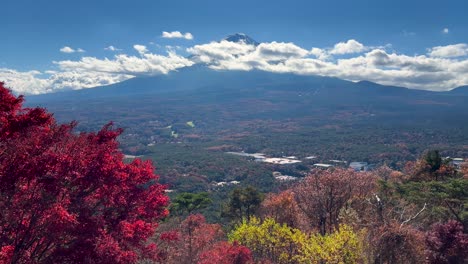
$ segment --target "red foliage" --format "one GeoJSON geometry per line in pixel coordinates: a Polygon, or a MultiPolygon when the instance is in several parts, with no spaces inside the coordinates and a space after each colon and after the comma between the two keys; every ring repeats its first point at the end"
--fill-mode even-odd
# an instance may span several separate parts
{"type": "Polygon", "coordinates": [[[372,263],[425,263],[424,242],[424,233],[408,225],[401,226],[399,223],[393,222],[389,224],[381,226],[374,231],[376,231],[371,240],[370,244],[374,250],[374,259],[369,261],[372,263]]]}
{"type": "Polygon", "coordinates": [[[12,246],[2,246],[4,247],[0,248],[0,263],[11,263],[12,261],[13,256],[14,252],[14,247],[12,246]]]}
{"type": "Polygon", "coordinates": [[[251,252],[247,247],[240,245],[236,243],[232,244],[222,241],[215,244],[211,250],[206,251],[202,253],[200,257],[199,264],[220,264],[218,263],[227,264],[243,264],[252,263],[252,259],[251,252]]]}
{"type": "Polygon", "coordinates": [[[464,233],[462,224],[454,220],[451,220],[444,224],[437,224],[433,226],[432,230],[427,233],[426,238],[426,242],[429,261],[431,263],[448,263],[459,264],[466,263],[468,256],[468,234],[464,233]]]}
{"type": "Polygon", "coordinates": [[[209,249],[224,236],[220,225],[216,224],[208,224],[203,216],[199,214],[188,216],[179,226],[176,230],[172,230],[161,234],[160,237],[159,254],[161,263],[175,263],[179,264],[190,263],[197,263],[201,253],[209,249]]]}
{"type": "Polygon", "coordinates": [[[56,124],[52,116],[43,109],[37,108],[30,109],[22,107],[23,98],[13,96],[0,82],[0,213],[0,262],[63,262],[84,263],[88,262],[127,263],[135,262],[140,254],[153,255],[154,245],[147,245],[146,240],[152,235],[158,220],[166,216],[168,200],[164,193],[164,187],[156,182],[157,178],[151,163],[136,160],[130,164],[125,164],[116,139],[121,133],[121,129],[112,129],[110,123],[97,133],[73,133],[74,123],[63,125],[56,124]]]}

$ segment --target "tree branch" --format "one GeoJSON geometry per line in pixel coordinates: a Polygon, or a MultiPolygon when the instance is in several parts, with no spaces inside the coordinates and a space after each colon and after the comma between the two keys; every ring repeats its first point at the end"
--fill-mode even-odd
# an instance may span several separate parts
{"type": "Polygon", "coordinates": [[[426,208],[426,204],[427,206],[426,202],[423,207],[417,214],[412,217],[409,218],[401,223],[400,228],[404,226],[403,225],[413,220],[421,214],[426,208]]]}

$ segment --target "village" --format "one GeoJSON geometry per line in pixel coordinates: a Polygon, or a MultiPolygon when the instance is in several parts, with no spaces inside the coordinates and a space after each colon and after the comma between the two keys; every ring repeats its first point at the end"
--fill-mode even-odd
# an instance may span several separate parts
{"type": "MultiPolygon", "coordinates": [[[[304,161],[310,162],[311,161],[318,161],[315,163],[311,163],[312,167],[327,169],[333,167],[347,167],[352,169],[357,172],[364,172],[373,170],[376,166],[376,164],[369,164],[368,162],[360,161],[354,161],[350,162],[343,160],[338,160],[334,159],[325,161],[320,161],[318,156],[305,156],[302,160],[295,156],[271,157],[267,157],[267,155],[262,153],[231,152],[226,152],[226,154],[235,155],[245,157],[252,158],[257,162],[261,162],[278,165],[287,165],[300,163],[304,161]]],[[[275,179],[279,181],[293,181],[298,179],[298,177],[288,175],[284,175],[278,171],[273,171],[272,174],[275,179]]],[[[465,158],[456,158],[446,157],[442,159],[453,165],[456,169],[460,169],[465,162],[465,158]]],[[[230,182],[219,182],[214,185],[221,186],[235,185],[241,183],[237,181],[232,181],[230,182]]]]}

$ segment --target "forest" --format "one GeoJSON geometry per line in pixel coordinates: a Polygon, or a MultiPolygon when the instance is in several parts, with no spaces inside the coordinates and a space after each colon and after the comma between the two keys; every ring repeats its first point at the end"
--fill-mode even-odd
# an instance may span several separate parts
{"type": "MultiPolygon", "coordinates": [[[[157,156],[154,169],[150,158],[126,159],[120,148],[123,130],[109,122],[97,131],[77,131],[77,122],[60,123],[45,108],[23,107],[23,96],[15,96],[0,83],[0,212],[0,263],[466,263],[468,256],[468,194],[468,168],[466,164],[456,165],[437,149],[415,150],[420,154],[413,160],[399,160],[398,166],[382,162],[372,171],[357,171],[338,166],[327,169],[313,168],[303,164],[291,168],[263,164],[241,157],[225,155],[224,150],[236,150],[236,147],[199,142],[194,144],[169,142],[148,150],[148,154],[157,156]],[[279,183],[270,175],[273,170],[297,176],[297,181],[279,183]],[[175,164],[184,169],[177,178],[159,177],[159,162],[166,175],[171,174],[170,165],[175,164]],[[243,182],[224,187],[208,187],[207,183],[220,180],[243,182]],[[204,159],[187,163],[200,150],[204,159]]],[[[259,149],[248,141],[244,141],[254,152],[268,148],[267,142],[259,149]]],[[[285,143],[281,155],[306,155],[287,152],[285,143]]],[[[183,129],[197,129],[197,121],[190,124],[183,129]]],[[[270,155],[279,154],[272,149],[270,155]]],[[[331,155],[323,158],[339,158],[331,155]]]]}
{"type": "MultiPolygon", "coordinates": [[[[188,68],[166,75],[132,79],[112,86],[28,97],[24,104],[28,107],[43,107],[53,113],[58,122],[77,121],[76,132],[95,132],[110,121],[124,130],[118,137],[119,147],[127,157],[136,156],[144,160],[151,160],[156,166],[161,182],[175,193],[212,191],[217,201],[224,199],[232,186],[212,189],[215,183],[238,181],[242,187],[252,186],[263,192],[278,191],[284,183],[275,180],[273,173],[302,178],[318,163],[328,163],[332,160],[366,162],[376,167],[384,165],[402,172],[407,161],[416,161],[426,150],[439,150],[442,157],[468,158],[468,148],[466,141],[468,111],[465,90],[457,89],[451,92],[432,92],[389,86],[384,86],[368,82],[355,83],[333,78],[287,74],[276,74],[259,71],[213,71],[206,67],[198,66],[188,68]],[[269,157],[278,158],[296,156],[302,163],[286,165],[270,164],[243,157],[228,156],[225,152],[262,153],[269,157]],[[312,156],[316,159],[305,159],[312,156]]],[[[208,216],[210,221],[218,221],[212,216],[208,216]]]]}

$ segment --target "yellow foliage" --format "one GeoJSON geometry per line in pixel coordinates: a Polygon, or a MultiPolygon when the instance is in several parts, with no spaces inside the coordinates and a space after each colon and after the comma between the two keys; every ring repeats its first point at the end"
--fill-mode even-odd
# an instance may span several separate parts
{"type": "Polygon", "coordinates": [[[315,260],[319,262],[323,260],[327,263],[356,263],[362,254],[362,247],[358,236],[348,225],[341,225],[339,229],[333,233],[328,235],[322,236],[319,234],[314,234],[310,236],[305,255],[312,257],[318,253],[321,259],[315,260]]]}
{"type": "Polygon", "coordinates": [[[250,249],[257,260],[267,259],[277,264],[288,263],[350,263],[355,263],[358,261],[362,251],[358,236],[349,226],[343,225],[335,232],[331,234],[323,236],[316,234],[307,235],[298,229],[292,228],[284,224],[282,225],[276,222],[273,218],[268,218],[263,221],[253,216],[249,222],[245,220],[229,234],[230,241],[236,241],[250,249]]]}

